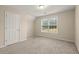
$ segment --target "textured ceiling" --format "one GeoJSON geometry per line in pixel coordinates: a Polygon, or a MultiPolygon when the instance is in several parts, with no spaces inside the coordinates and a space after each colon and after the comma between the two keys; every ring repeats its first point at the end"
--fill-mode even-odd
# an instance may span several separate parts
{"type": "Polygon", "coordinates": [[[48,5],[45,9],[41,9],[43,10],[37,8],[37,5],[7,5],[9,6],[6,5],[5,7],[17,9],[17,10],[22,12],[23,13],[35,16],[40,16],[47,15],[53,13],[61,12],[67,10],[74,9],[76,7],[72,5],[48,5]]]}

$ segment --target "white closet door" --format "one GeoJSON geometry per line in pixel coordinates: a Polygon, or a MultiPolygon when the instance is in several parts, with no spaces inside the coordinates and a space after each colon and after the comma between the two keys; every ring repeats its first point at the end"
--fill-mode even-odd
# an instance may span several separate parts
{"type": "Polygon", "coordinates": [[[6,14],[5,12],[5,45],[8,45],[18,42],[20,38],[19,35],[20,37],[20,16],[18,15],[7,12],[6,14]]]}

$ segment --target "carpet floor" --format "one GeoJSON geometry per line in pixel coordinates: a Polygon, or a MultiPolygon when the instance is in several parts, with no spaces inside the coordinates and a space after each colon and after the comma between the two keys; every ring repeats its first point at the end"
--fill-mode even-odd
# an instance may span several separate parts
{"type": "Polygon", "coordinates": [[[0,53],[3,54],[74,54],[78,53],[78,52],[74,43],[63,41],[55,39],[51,39],[43,37],[38,37],[34,38],[31,38],[22,42],[21,42],[14,44],[8,46],[3,48],[0,48],[0,53]]]}

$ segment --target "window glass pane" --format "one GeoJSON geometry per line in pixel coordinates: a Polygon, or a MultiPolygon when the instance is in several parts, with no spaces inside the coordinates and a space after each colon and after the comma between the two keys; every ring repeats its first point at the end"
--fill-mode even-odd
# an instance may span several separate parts
{"type": "Polygon", "coordinates": [[[50,23],[49,28],[49,32],[56,32],[57,30],[57,20],[54,18],[53,18],[49,20],[49,25],[50,23]]]}
{"type": "Polygon", "coordinates": [[[54,33],[58,32],[57,23],[57,18],[55,17],[51,18],[46,18],[46,21],[44,18],[41,22],[42,24],[41,28],[42,26],[42,30],[40,31],[47,32],[54,32],[54,33]]]}
{"type": "Polygon", "coordinates": [[[48,20],[45,20],[42,22],[43,26],[48,26],[48,20]]]}
{"type": "Polygon", "coordinates": [[[56,25],[57,23],[56,24],[56,19],[53,18],[49,20],[50,25],[53,26],[51,25],[56,25]]]}
{"type": "Polygon", "coordinates": [[[48,30],[48,20],[43,20],[42,23],[42,30],[45,32],[49,31],[48,30]]]}

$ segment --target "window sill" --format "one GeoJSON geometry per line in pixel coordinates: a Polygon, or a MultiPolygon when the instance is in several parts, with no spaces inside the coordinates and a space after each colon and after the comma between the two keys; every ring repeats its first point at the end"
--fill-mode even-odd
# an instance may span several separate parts
{"type": "Polygon", "coordinates": [[[48,32],[40,31],[43,33],[47,33],[58,34],[58,32],[48,32]]]}

